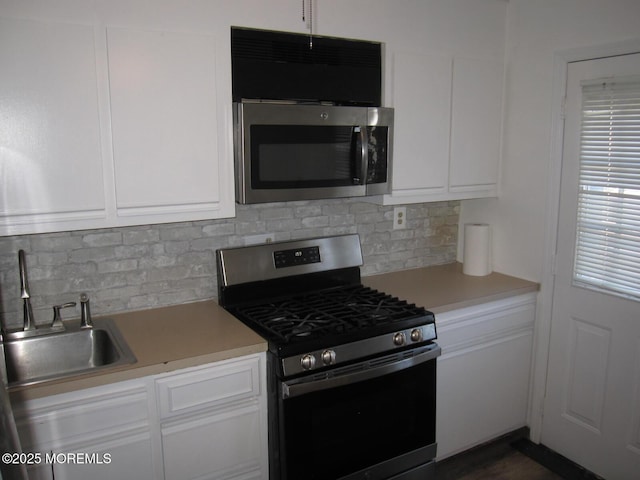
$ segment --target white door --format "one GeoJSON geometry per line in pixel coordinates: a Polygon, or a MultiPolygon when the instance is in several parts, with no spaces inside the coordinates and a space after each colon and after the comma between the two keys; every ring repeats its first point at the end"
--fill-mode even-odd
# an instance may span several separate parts
{"type": "MultiPolygon", "coordinates": [[[[542,443],[577,463],[609,480],[640,480],[640,296],[621,296],[581,282],[581,277],[574,279],[582,122],[583,81],[615,77],[617,81],[630,75],[640,75],[640,53],[572,63],[568,66],[566,107],[555,281],[547,382],[541,437],[542,443]]],[[[635,203],[640,220],[640,159],[636,150],[629,174],[638,183],[628,202],[635,203]]],[[[635,143],[640,144],[640,118],[635,118],[635,143]]],[[[636,236],[630,240],[632,246],[640,248],[640,239],[636,236]]],[[[640,263],[630,266],[640,273],[640,263]]],[[[603,212],[605,207],[597,207],[595,212],[603,212]]]]}

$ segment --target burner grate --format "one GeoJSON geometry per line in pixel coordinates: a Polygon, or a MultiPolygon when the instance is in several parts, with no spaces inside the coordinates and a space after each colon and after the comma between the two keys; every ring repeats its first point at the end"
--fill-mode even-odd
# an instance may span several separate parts
{"type": "Polygon", "coordinates": [[[246,321],[284,342],[300,341],[307,338],[356,332],[404,320],[424,313],[424,309],[394,297],[363,286],[357,286],[309,293],[282,300],[241,307],[235,313],[246,321]]]}

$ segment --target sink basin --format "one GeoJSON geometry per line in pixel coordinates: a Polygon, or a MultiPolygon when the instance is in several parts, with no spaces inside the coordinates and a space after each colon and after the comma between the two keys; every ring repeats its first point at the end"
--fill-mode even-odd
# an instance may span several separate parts
{"type": "Polygon", "coordinates": [[[6,360],[8,382],[9,386],[26,385],[64,378],[85,373],[92,372],[123,365],[135,363],[136,359],[111,319],[96,319],[93,323],[95,327],[82,329],[68,326],[64,332],[43,335],[19,339],[6,340],[4,344],[6,360]]]}

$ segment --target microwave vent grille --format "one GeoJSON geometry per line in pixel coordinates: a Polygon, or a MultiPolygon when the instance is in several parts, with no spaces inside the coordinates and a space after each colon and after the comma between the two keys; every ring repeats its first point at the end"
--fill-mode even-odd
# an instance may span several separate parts
{"type": "Polygon", "coordinates": [[[327,102],[339,105],[380,106],[382,85],[382,43],[331,37],[314,36],[313,48],[309,48],[309,35],[232,27],[231,33],[232,83],[233,101],[238,102],[244,99],[313,102],[327,102]]]}
{"type": "Polygon", "coordinates": [[[347,41],[337,39],[319,38],[314,39],[313,48],[309,48],[308,37],[304,38],[302,43],[298,37],[274,39],[266,41],[258,38],[241,38],[233,42],[232,56],[236,59],[252,60],[263,62],[277,62],[299,64],[345,66],[364,66],[372,68],[380,68],[380,52],[379,45],[367,42],[347,41]],[[349,42],[347,49],[344,42],[349,42]]]}

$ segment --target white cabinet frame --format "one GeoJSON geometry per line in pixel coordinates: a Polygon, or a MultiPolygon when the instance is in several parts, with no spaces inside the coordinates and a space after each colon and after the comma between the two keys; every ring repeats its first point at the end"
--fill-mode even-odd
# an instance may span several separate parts
{"type": "Polygon", "coordinates": [[[24,452],[59,455],[63,459],[65,454],[89,454],[96,461],[90,465],[71,462],[35,465],[29,468],[30,478],[48,480],[53,478],[67,480],[126,478],[161,480],[166,478],[243,480],[268,478],[268,452],[266,378],[266,353],[260,353],[148,377],[21,402],[18,394],[13,398],[15,416],[24,452]]]}

